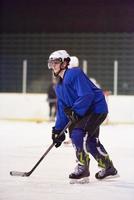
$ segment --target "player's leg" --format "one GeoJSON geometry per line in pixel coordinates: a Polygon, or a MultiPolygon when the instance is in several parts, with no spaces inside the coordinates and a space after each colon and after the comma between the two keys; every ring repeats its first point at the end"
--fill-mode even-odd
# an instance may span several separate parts
{"type": "Polygon", "coordinates": [[[98,162],[98,166],[104,169],[101,170],[97,173],[96,173],[95,177],[98,179],[102,179],[108,176],[112,175],[116,175],[117,173],[117,171],[113,165],[112,161],[111,161],[109,156],[103,145],[100,143],[99,138],[92,137],[88,137],[87,142],[87,148],[88,150],[91,154],[96,160],[98,162]]]}
{"type": "Polygon", "coordinates": [[[75,128],[77,129],[73,129],[73,131],[71,133],[71,139],[76,152],[76,156],[78,161],[78,163],[74,171],[74,172],[69,175],[69,178],[74,179],[80,179],[85,177],[89,177],[90,173],[89,172],[89,160],[90,162],[89,156],[86,152],[85,147],[86,147],[84,137],[85,137],[85,133],[83,129],[75,128]]]}
{"type": "Polygon", "coordinates": [[[117,174],[117,170],[114,167],[112,161],[111,161],[109,156],[106,150],[102,144],[101,143],[99,139],[99,127],[102,122],[105,118],[105,116],[101,115],[92,115],[88,124],[90,125],[88,131],[88,135],[86,143],[87,149],[96,160],[98,162],[98,166],[102,167],[104,169],[96,173],[95,177],[99,179],[105,178],[107,176],[111,175],[115,175],[117,174]]]}

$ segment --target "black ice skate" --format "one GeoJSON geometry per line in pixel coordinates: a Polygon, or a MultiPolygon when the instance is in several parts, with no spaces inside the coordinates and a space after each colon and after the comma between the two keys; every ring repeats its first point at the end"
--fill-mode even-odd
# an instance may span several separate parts
{"type": "Polygon", "coordinates": [[[77,183],[83,183],[81,184],[85,183],[88,183],[89,182],[89,178],[88,178],[90,174],[89,171],[88,167],[84,165],[78,164],[76,167],[74,172],[69,175],[70,180],[71,179],[70,183],[72,184],[77,183]]]}
{"type": "Polygon", "coordinates": [[[95,175],[96,178],[99,179],[103,179],[107,177],[110,177],[108,178],[113,177],[117,177],[120,175],[117,175],[117,170],[112,166],[106,169],[103,169],[97,173],[95,175]]]}

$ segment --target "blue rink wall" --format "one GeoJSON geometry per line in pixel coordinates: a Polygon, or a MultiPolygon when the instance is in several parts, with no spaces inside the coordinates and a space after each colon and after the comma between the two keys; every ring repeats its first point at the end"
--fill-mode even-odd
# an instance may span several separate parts
{"type": "MultiPolygon", "coordinates": [[[[47,94],[31,94],[11,93],[1,93],[0,96],[0,120],[17,120],[38,121],[45,121],[49,120],[48,114],[49,112],[49,108],[47,100],[47,94]]],[[[109,114],[106,123],[134,123],[134,105],[133,107],[134,100],[134,96],[125,96],[121,95],[115,96],[111,95],[106,97],[109,109],[109,114]]]]}

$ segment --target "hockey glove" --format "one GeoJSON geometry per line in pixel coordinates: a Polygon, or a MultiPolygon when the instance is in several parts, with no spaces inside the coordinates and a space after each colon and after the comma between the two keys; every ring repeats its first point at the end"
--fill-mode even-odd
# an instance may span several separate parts
{"type": "Polygon", "coordinates": [[[69,119],[70,121],[71,119],[72,123],[76,123],[74,122],[78,121],[79,118],[77,114],[69,107],[65,108],[64,111],[65,113],[69,119]]]}
{"type": "Polygon", "coordinates": [[[65,134],[64,132],[61,136],[60,134],[62,130],[56,130],[54,126],[52,129],[52,137],[53,143],[54,143],[56,148],[60,146],[65,139],[65,134]]]}

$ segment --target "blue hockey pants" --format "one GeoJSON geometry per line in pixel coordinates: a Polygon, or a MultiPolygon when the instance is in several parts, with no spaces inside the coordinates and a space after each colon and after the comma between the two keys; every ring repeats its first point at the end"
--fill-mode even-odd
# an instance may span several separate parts
{"type": "MultiPolygon", "coordinates": [[[[90,119],[90,121],[88,121],[88,125],[86,124],[87,127],[86,126],[86,130],[82,127],[73,128],[73,129],[70,135],[73,145],[75,148],[76,152],[76,156],[79,162],[79,163],[87,165],[89,164],[89,153],[93,156],[98,163],[98,166],[105,168],[110,166],[112,162],[110,161],[109,156],[103,145],[101,143],[99,139],[99,133],[100,125],[102,122],[100,115],[98,119],[98,115],[92,115],[90,119]],[[88,128],[87,128],[88,126],[90,127],[88,128]]],[[[104,115],[103,118],[105,118],[104,115]]]]}

